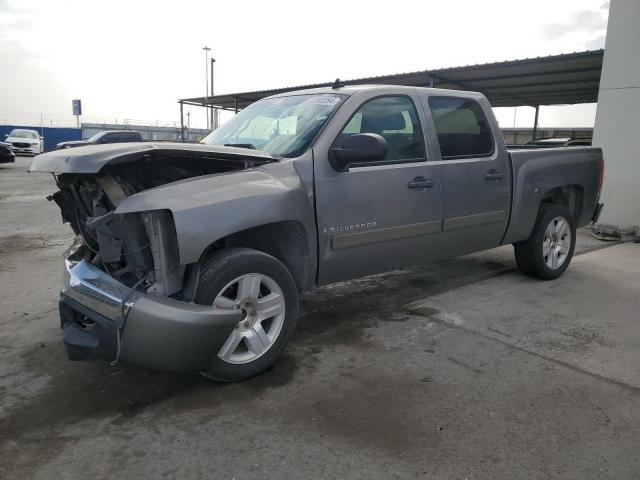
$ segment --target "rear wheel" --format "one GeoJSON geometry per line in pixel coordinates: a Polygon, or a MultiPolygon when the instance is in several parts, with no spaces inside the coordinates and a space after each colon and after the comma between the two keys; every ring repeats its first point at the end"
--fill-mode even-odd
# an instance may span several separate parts
{"type": "Polygon", "coordinates": [[[243,313],[241,319],[218,352],[212,352],[212,359],[209,369],[202,374],[217,381],[239,381],[260,373],[273,364],[292,336],[297,320],[298,302],[296,285],[288,269],[275,258],[262,252],[244,248],[231,248],[218,252],[204,263],[195,301],[200,304],[211,305],[213,309],[230,310],[239,310],[243,313]]]}
{"type": "Polygon", "coordinates": [[[516,262],[520,271],[527,275],[546,280],[554,279],[560,276],[568,267],[574,252],[576,235],[575,221],[568,208],[558,204],[543,204],[539,213],[537,221],[529,238],[525,241],[514,244],[516,262]]]}

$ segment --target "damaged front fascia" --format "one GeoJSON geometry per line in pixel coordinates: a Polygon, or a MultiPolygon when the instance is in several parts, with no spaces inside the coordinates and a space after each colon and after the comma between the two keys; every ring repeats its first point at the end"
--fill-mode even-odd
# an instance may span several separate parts
{"type": "Polygon", "coordinates": [[[123,215],[109,212],[100,217],[94,218],[87,222],[86,229],[97,238],[99,259],[112,275],[128,284],[140,280],[153,270],[153,260],[150,249],[150,243],[143,222],[139,215],[133,214],[123,215]]]}
{"type": "Polygon", "coordinates": [[[179,264],[178,247],[171,212],[164,210],[124,214],[117,214],[112,211],[88,221],[86,227],[90,234],[97,238],[100,261],[115,278],[123,279],[130,274],[128,283],[137,283],[144,279],[145,292],[168,296],[172,295],[182,290],[185,266],[179,264]],[[114,271],[110,266],[120,264],[125,265],[114,271]]]}
{"type": "Polygon", "coordinates": [[[198,269],[191,265],[180,264],[178,241],[173,216],[170,209],[154,209],[155,204],[121,214],[117,210],[133,195],[168,184],[176,184],[199,177],[217,176],[248,169],[278,160],[264,152],[225,147],[146,144],[114,147],[100,146],[87,151],[51,152],[40,156],[32,165],[31,171],[49,171],[53,173],[60,190],[47,198],[55,201],[61,209],[63,221],[70,223],[75,233],[81,235],[93,253],[91,262],[127,286],[159,295],[193,299],[198,279],[198,269]]]}
{"type": "Polygon", "coordinates": [[[185,266],[180,266],[176,232],[171,213],[165,209],[157,211],[141,213],[150,244],[151,253],[153,257],[154,273],[154,282],[147,290],[147,292],[168,296],[178,292],[182,289],[185,270],[185,266]]]}
{"type": "Polygon", "coordinates": [[[90,218],[86,223],[86,227],[88,231],[92,232],[97,239],[100,255],[103,262],[116,262],[121,260],[122,242],[120,236],[123,229],[115,224],[120,222],[120,217],[116,222],[113,212],[109,212],[101,216],[90,218]]]}

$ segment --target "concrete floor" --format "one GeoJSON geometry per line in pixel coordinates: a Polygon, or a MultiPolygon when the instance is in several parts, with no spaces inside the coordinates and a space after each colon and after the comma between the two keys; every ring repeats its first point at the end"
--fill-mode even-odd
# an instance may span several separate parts
{"type": "Polygon", "coordinates": [[[579,231],[577,256],[565,276],[554,282],[538,282],[517,274],[510,246],[427,266],[323,288],[305,297],[297,335],[281,360],[267,373],[241,384],[214,384],[196,376],[168,375],[100,364],[68,362],[61,344],[56,305],[63,248],[72,240],[69,226],[61,226],[57,207],[43,199],[54,188],[49,175],[24,173],[30,159],[19,158],[15,165],[0,165],[0,415],[0,478],[221,478],[225,479],[286,478],[581,479],[636,479],[640,477],[640,328],[640,245],[602,243],[579,231]]]}

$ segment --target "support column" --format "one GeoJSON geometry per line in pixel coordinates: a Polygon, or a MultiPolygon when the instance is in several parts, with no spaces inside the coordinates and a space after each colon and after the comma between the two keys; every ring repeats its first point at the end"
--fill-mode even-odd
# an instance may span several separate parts
{"type": "Polygon", "coordinates": [[[184,122],[183,107],[183,103],[179,101],[180,107],[180,128],[181,142],[184,143],[185,141],[184,122]]]}
{"type": "Polygon", "coordinates": [[[605,51],[600,82],[593,140],[593,146],[602,147],[605,164],[604,175],[604,186],[600,201],[605,204],[599,223],[618,228],[621,235],[636,233],[640,235],[640,189],[637,184],[640,177],[640,163],[638,159],[640,148],[640,136],[637,131],[640,120],[640,57],[637,52],[640,41],[640,3],[636,0],[611,0],[610,5],[605,51]]]}
{"type": "Polygon", "coordinates": [[[532,140],[536,140],[537,138],[538,127],[539,109],[539,105],[535,105],[535,110],[534,125],[533,127],[532,140]]]}

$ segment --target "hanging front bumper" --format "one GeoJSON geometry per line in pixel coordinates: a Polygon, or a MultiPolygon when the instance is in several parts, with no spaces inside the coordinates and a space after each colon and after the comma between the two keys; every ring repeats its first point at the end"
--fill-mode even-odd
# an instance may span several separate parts
{"type": "Polygon", "coordinates": [[[163,296],[147,294],[130,288],[116,280],[89,262],[87,246],[81,243],[71,248],[65,258],[64,280],[60,296],[60,314],[63,339],[69,358],[73,360],[117,360],[148,368],[167,371],[200,371],[206,369],[242,317],[240,311],[214,311],[211,307],[184,302],[163,296]]]}

